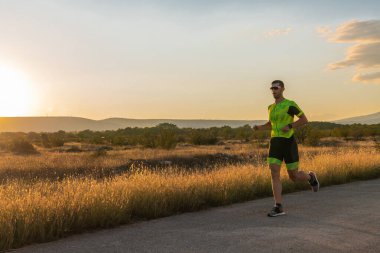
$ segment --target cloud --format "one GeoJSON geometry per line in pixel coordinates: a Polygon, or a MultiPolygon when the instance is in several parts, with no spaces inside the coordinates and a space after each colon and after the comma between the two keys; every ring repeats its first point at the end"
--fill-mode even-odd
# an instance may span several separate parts
{"type": "Polygon", "coordinates": [[[316,29],[317,33],[322,37],[327,38],[331,37],[331,35],[335,32],[328,26],[318,26],[316,29]]]}
{"type": "Polygon", "coordinates": [[[341,25],[336,29],[336,33],[332,40],[336,42],[369,42],[380,41],[380,20],[372,20],[368,21],[351,21],[341,25]]]}
{"type": "Polygon", "coordinates": [[[265,33],[265,37],[273,37],[278,36],[285,35],[289,34],[292,30],[292,28],[286,28],[284,29],[274,29],[270,31],[265,33]]]}
{"type": "Polygon", "coordinates": [[[353,80],[358,82],[371,83],[380,83],[380,72],[376,72],[372,73],[364,74],[357,73],[359,74],[354,75],[353,80]]]}
{"type": "Polygon", "coordinates": [[[375,42],[371,43],[364,43],[355,45],[351,47],[347,50],[346,57],[343,61],[336,62],[329,65],[330,69],[338,69],[347,67],[351,66],[355,66],[359,69],[363,69],[380,67],[380,42],[375,42]]]}
{"type": "MultiPolygon", "coordinates": [[[[380,77],[379,79],[380,71],[380,20],[358,21],[354,20],[343,24],[337,27],[336,32],[329,36],[329,41],[337,43],[356,43],[347,49],[345,59],[334,63],[329,64],[329,69],[334,70],[354,66],[356,70],[356,72],[352,79],[354,82],[373,83],[380,84],[380,77]],[[375,72],[369,73],[362,73],[363,70],[375,70],[375,72]]],[[[321,28],[316,30],[321,34],[327,34],[328,30],[321,28]]]]}

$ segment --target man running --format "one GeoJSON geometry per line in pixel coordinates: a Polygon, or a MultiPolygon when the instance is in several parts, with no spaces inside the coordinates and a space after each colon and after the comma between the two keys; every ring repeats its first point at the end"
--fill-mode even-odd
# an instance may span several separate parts
{"type": "Polygon", "coordinates": [[[280,179],[280,170],[283,159],[286,165],[289,177],[292,181],[297,182],[308,181],[311,186],[313,191],[316,192],[319,190],[319,183],[315,173],[311,172],[307,173],[303,171],[298,170],[299,162],[298,148],[294,136],[294,128],[296,128],[306,124],[308,121],[305,115],[295,102],[284,98],[283,93],[285,89],[284,84],[281,80],[274,80],[270,88],[272,92],[275,102],[268,107],[269,117],[269,121],[263,125],[255,125],[253,130],[271,129],[271,138],[270,142],[269,155],[267,159],[268,164],[271,171],[272,187],[275,204],[271,211],[268,214],[269,217],[276,217],[284,214],[282,203],[282,185],[280,179]],[[295,114],[299,119],[293,123],[293,121],[295,114]]]}

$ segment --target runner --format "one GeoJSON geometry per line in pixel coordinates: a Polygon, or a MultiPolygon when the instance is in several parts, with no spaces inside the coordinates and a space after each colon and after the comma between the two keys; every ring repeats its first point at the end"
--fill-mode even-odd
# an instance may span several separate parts
{"type": "Polygon", "coordinates": [[[284,98],[283,93],[285,89],[284,84],[281,80],[276,80],[272,82],[271,89],[275,102],[268,107],[269,117],[269,121],[263,125],[255,125],[253,130],[271,129],[271,138],[270,142],[269,155],[267,159],[271,172],[272,182],[272,187],[275,204],[271,211],[268,214],[269,217],[274,217],[286,214],[285,213],[282,204],[282,185],[280,179],[280,172],[282,161],[285,161],[289,177],[292,181],[297,182],[308,181],[313,191],[316,192],[319,190],[319,183],[316,174],[311,171],[309,173],[299,170],[299,162],[298,147],[294,135],[294,128],[296,128],[306,124],[308,121],[305,115],[295,102],[284,98]],[[293,121],[295,114],[299,119],[293,123],[293,121]]]}

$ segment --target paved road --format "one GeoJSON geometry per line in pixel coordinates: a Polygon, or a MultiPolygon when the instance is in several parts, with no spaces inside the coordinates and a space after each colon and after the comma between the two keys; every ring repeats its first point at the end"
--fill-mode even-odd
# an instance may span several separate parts
{"type": "Polygon", "coordinates": [[[30,252],[58,253],[63,252],[87,252],[91,253],[104,252],[215,252],[342,252],[380,252],[380,180],[371,180],[342,185],[323,188],[318,193],[308,192],[300,192],[286,195],[284,199],[286,206],[287,216],[272,218],[266,217],[266,213],[272,204],[272,199],[268,198],[197,212],[178,215],[95,232],[72,236],[58,241],[42,244],[33,245],[14,251],[19,253],[30,252]]]}

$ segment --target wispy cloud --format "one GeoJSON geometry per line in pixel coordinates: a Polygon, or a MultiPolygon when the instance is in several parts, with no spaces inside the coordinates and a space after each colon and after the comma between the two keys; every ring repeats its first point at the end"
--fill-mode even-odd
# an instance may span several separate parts
{"type": "MultiPolygon", "coordinates": [[[[333,70],[354,66],[356,68],[356,72],[352,79],[354,82],[373,83],[380,84],[380,20],[358,21],[354,20],[340,25],[333,34],[329,37],[329,41],[337,43],[356,43],[347,49],[346,56],[344,60],[329,64],[329,68],[333,70]],[[373,70],[369,73],[362,73],[367,70],[373,70]]],[[[320,34],[323,33],[323,29],[320,29],[320,34]]]]}
{"type": "Polygon", "coordinates": [[[347,67],[351,66],[355,66],[358,70],[363,69],[375,68],[380,67],[380,42],[375,42],[371,43],[363,43],[352,46],[347,50],[346,57],[344,60],[334,63],[329,65],[330,69],[338,69],[347,67]]]}
{"type": "Polygon", "coordinates": [[[322,37],[327,38],[331,37],[334,32],[331,28],[332,27],[326,26],[318,26],[316,29],[317,33],[322,37]]]}
{"type": "Polygon", "coordinates": [[[362,74],[356,74],[353,78],[354,81],[368,83],[373,82],[380,83],[380,72],[374,72],[376,73],[362,74]]]}
{"type": "Polygon", "coordinates": [[[336,42],[357,42],[362,43],[369,42],[380,41],[380,20],[358,21],[354,20],[343,24],[336,29],[335,35],[332,39],[336,42]]]}
{"type": "Polygon", "coordinates": [[[279,29],[273,29],[265,33],[265,37],[269,38],[270,37],[274,37],[284,35],[288,35],[292,30],[292,28],[288,27],[289,28],[279,29]]]}

